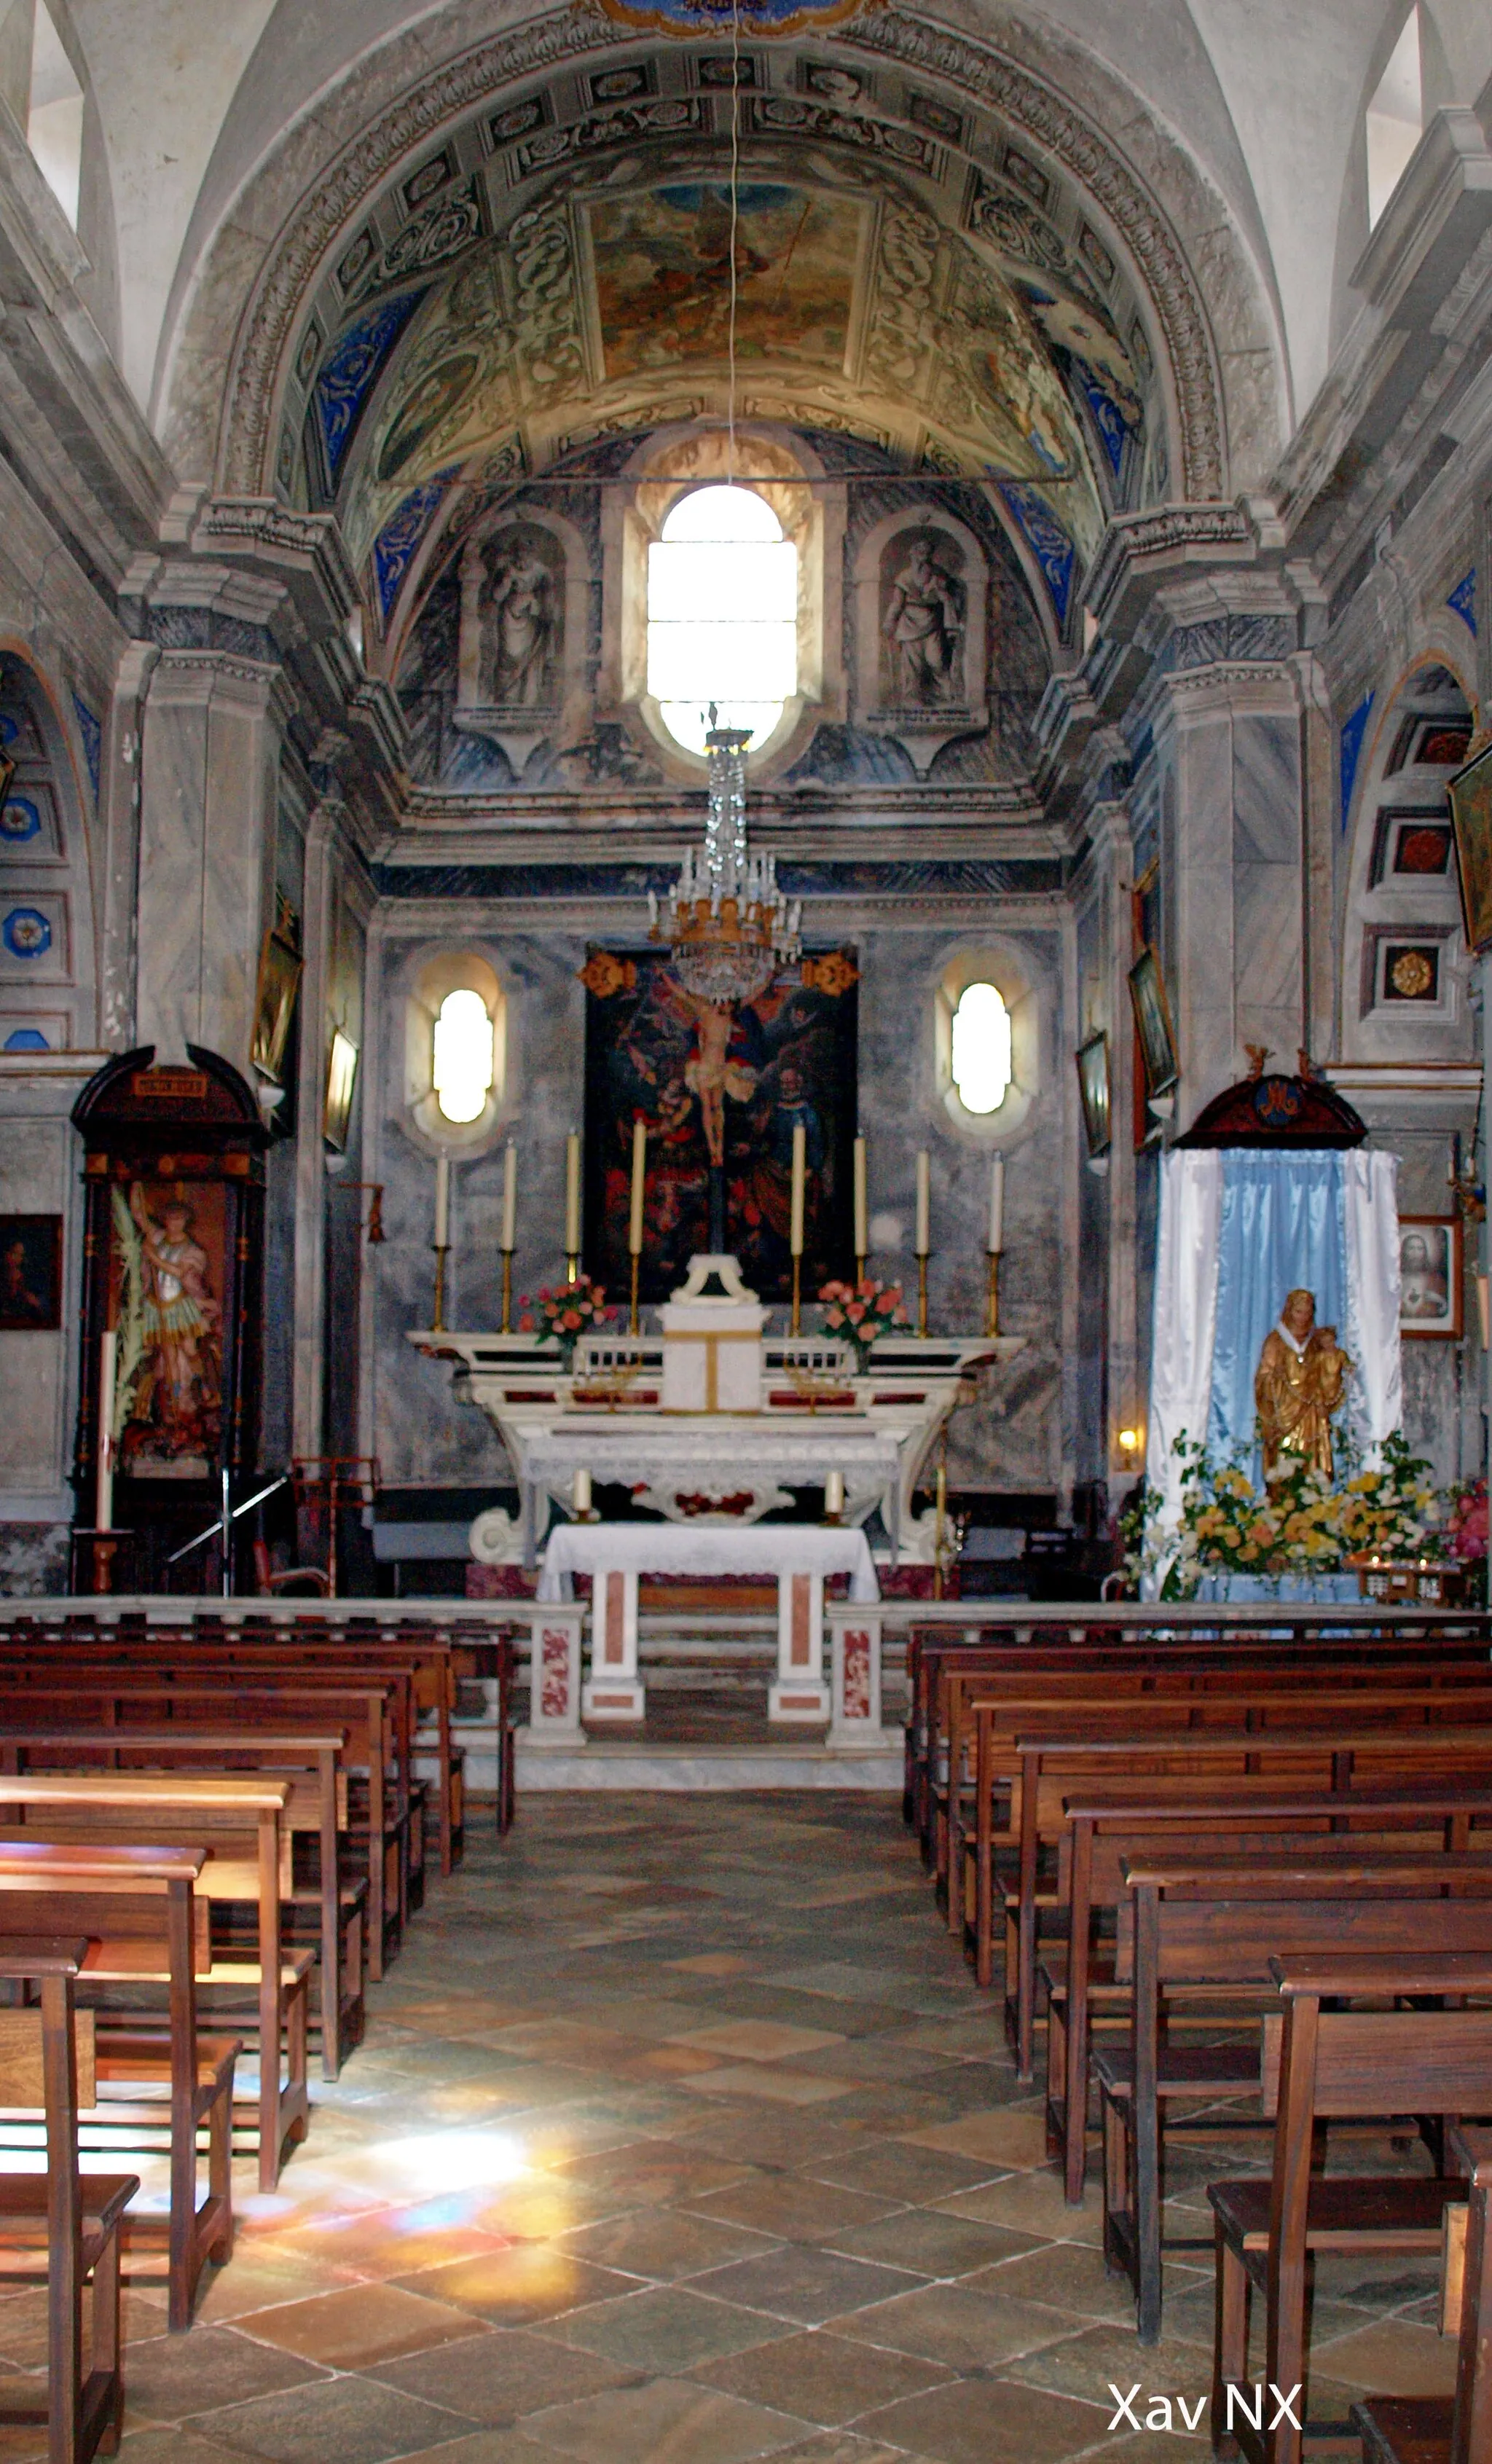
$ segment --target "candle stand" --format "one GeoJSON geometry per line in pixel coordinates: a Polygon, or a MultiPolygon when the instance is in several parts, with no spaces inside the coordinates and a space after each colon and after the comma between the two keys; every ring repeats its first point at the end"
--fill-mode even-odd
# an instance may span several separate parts
{"type": "Polygon", "coordinates": [[[580,1256],[578,1251],[565,1253],[566,1285],[573,1286],[578,1282],[580,1274],[580,1256]]]}
{"type": "Polygon", "coordinates": [[[928,1252],[918,1253],[916,1261],[918,1280],[917,1314],[917,1331],[920,1338],[928,1335],[928,1252]]]}
{"type": "Polygon", "coordinates": [[[629,1331],[634,1336],[640,1331],[639,1306],[640,1255],[634,1251],[631,1256],[630,1272],[629,1331]]]}
{"type": "Polygon", "coordinates": [[[855,1279],[857,1284],[864,1281],[866,1277],[867,1263],[867,1254],[857,1254],[855,1260],[855,1279]]]}
{"type": "Polygon", "coordinates": [[[987,1252],[988,1267],[986,1321],[985,1333],[992,1338],[998,1336],[999,1331],[998,1316],[999,1309],[999,1274],[1000,1251],[991,1249],[987,1252]]]}
{"type": "Polygon", "coordinates": [[[512,1333],[512,1309],[513,1249],[505,1246],[501,1251],[502,1266],[501,1294],[501,1319],[500,1331],[505,1334],[512,1333]]]}
{"type": "Polygon", "coordinates": [[[450,1254],[450,1243],[434,1245],[435,1270],[433,1309],[431,1324],[433,1331],[446,1331],[445,1316],[447,1264],[450,1254]]]}
{"type": "Polygon", "coordinates": [[[797,1336],[801,1332],[801,1261],[800,1256],[795,1255],[792,1259],[791,1334],[797,1336]]]}

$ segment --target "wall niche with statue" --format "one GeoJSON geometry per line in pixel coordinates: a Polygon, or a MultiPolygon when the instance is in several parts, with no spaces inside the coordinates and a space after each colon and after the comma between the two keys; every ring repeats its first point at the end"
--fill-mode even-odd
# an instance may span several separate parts
{"type": "Polygon", "coordinates": [[[457,691],[450,722],[459,733],[498,745],[517,775],[540,744],[554,739],[585,686],[585,618],[589,574],[584,540],[571,523],[546,511],[531,510],[518,519],[502,513],[477,528],[460,556],[457,691]]]}
{"type": "Polygon", "coordinates": [[[898,741],[922,777],[944,746],[958,737],[980,734],[989,726],[987,639],[989,575],[984,550],[973,532],[939,506],[926,504],[886,516],[861,540],[855,569],[857,716],[862,729],[898,741]]]}

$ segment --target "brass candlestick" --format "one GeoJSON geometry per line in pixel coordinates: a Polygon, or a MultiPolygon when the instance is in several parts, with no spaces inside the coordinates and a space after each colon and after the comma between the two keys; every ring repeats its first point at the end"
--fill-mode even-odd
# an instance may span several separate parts
{"type": "Polygon", "coordinates": [[[924,1252],[917,1255],[918,1289],[917,1311],[917,1331],[920,1338],[928,1335],[928,1253],[924,1252]]]}
{"type": "Polygon", "coordinates": [[[450,1253],[450,1244],[438,1244],[434,1246],[435,1267],[434,1299],[432,1321],[432,1330],[437,1331],[445,1331],[445,1313],[447,1263],[450,1253]]]}
{"type": "Polygon", "coordinates": [[[634,1252],[631,1258],[630,1282],[629,1331],[634,1337],[639,1331],[639,1296],[640,1256],[634,1252]]]}
{"type": "Polygon", "coordinates": [[[991,1338],[998,1336],[998,1287],[1000,1252],[991,1249],[987,1252],[988,1265],[986,1333],[991,1338]]]}
{"type": "Polygon", "coordinates": [[[580,1273],[580,1252],[566,1253],[566,1285],[573,1286],[578,1282],[580,1273]]]}
{"type": "Polygon", "coordinates": [[[857,1284],[865,1280],[867,1263],[867,1254],[857,1254],[855,1260],[855,1277],[857,1284]]]}
{"type": "Polygon", "coordinates": [[[797,1336],[801,1331],[801,1257],[795,1255],[792,1259],[791,1334],[797,1336]]]}
{"type": "Polygon", "coordinates": [[[512,1332],[512,1301],[513,1249],[505,1248],[501,1251],[502,1265],[501,1308],[501,1332],[507,1334],[512,1332]]]}

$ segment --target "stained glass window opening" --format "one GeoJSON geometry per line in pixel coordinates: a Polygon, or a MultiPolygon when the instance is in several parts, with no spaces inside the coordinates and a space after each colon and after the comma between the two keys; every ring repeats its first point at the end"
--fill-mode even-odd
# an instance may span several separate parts
{"type": "Polygon", "coordinates": [[[711,485],[691,491],[676,501],[647,554],[647,685],[669,735],[685,749],[703,756],[712,701],[717,706],[718,725],[749,729],[757,747],[771,735],[798,686],[798,552],[764,497],[746,486],[711,485]]]}

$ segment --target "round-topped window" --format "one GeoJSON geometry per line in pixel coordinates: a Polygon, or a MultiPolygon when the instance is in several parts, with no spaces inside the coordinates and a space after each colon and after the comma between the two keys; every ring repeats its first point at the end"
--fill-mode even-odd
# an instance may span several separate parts
{"type": "Polygon", "coordinates": [[[1011,1019],[1004,998],[994,982],[976,980],[964,986],[953,1014],[951,1043],[951,1076],[964,1110],[976,1116],[989,1116],[1003,1104],[1013,1077],[1011,1019]]]}
{"type": "Polygon", "coordinates": [[[798,687],[798,550],[764,497],[746,486],[710,484],[679,497],[647,552],[647,687],[671,737],[688,752],[704,754],[712,702],[720,726],[748,729],[758,746],[770,736],[798,687]]]}

